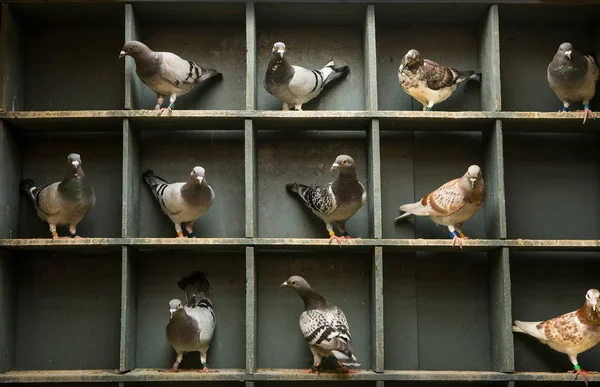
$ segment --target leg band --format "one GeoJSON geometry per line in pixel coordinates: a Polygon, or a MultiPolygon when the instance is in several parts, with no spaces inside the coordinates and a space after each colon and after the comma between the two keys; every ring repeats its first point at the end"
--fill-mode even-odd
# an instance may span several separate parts
{"type": "Polygon", "coordinates": [[[584,109],[588,109],[589,111],[589,104],[585,104],[584,107],[584,109]]]}
{"type": "Polygon", "coordinates": [[[457,237],[459,237],[459,234],[455,231],[450,231],[450,235],[452,238],[457,237]]]}
{"type": "Polygon", "coordinates": [[[580,369],[580,367],[577,363],[575,366],[574,364],[574,369],[575,371],[579,371],[580,369]]]}
{"type": "Polygon", "coordinates": [[[465,238],[466,237],[464,233],[460,232],[458,233],[460,234],[458,234],[460,238],[465,238]]]}
{"type": "Polygon", "coordinates": [[[177,232],[178,237],[183,237],[183,232],[179,231],[180,232],[177,232]]]}
{"type": "Polygon", "coordinates": [[[52,231],[51,233],[53,237],[58,237],[58,233],[56,231],[52,231]]]}
{"type": "Polygon", "coordinates": [[[562,110],[564,112],[568,112],[569,111],[567,107],[563,107],[562,110]]]}
{"type": "Polygon", "coordinates": [[[188,238],[194,238],[195,236],[196,235],[192,232],[188,234],[188,238]]]}
{"type": "Polygon", "coordinates": [[[80,235],[76,232],[72,234],[71,235],[72,238],[80,237],[80,235]]]}
{"type": "Polygon", "coordinates": [[[349,236],[349,235],[345,230],[342,235],[345,237],[349,236]]]}
{"type": "Polygon", "coordinates": [[[335,232],[332,230],[330,231],[329,232],[330,237],[331,236],[335,236],[335,232]]]}

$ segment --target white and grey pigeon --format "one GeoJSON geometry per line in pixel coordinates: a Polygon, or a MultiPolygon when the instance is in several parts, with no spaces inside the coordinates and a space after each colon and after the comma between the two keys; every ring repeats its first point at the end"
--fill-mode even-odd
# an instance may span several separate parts
{"type": "Polygon", "coordinates": [[[308,372],[319,372],[322,358],[334,356],[343,372],[352,373],[357,371],[346,368],[346,366],[358,367],[360,364],[354,353],[351,343],[352,338],[346,317],[342,309],[330,303],[310,286],[305,279],[299,276],[292,276],[280,286],[294,289],[303,300],[306,307],[299,320],[300,329],[304,338],[308,344],[313,355],[314,361],[308,372]]]}
{"type": "Polygon", "coordinates": [[[574,369],[568,372],[575,372],[575,379],[578,375],[582,375],[587,386],[588,383],[587,375],[593,373],[598,373],[593,371],[586,371],[580,367],[577,360],[577,356],[581,353],[593,347],[600,342],[600,311],[598,303],[600,296],[600,292],[596,289],[589,289],[586,294],[584,305],[577,310],[546,321],[528,322],[519,321],[519,320],[514,321],[513,331],[529,335],[559,352],[567,354],[573,365],[574,369]]]}
{"type": "Polygon", "coordinates": [[[442,225],[447,226],[451,237],[453,237],[453,246],[458,241],[462,249],[463,239],[468,239],[464,234],[462,230],[462,224],[476,213],[482,205],[485,199],[486,191],[481,169],[476,165],[471,165],[463,176],[448,182],[425,196],[417,202],[400,206],[400,210],[406,212],[394,220],[398,220],[406,218],[412,215],[421,216],[427,216],[436,223],[442,225]]]}
{"type": "Polygon", "coordinates": [[[590,100],[594,97],[596,84],[599,78],[599,70],[593,57],[589,55],[585,56],[573,48],[572,43],[565,42],[560,45],[552,61],[547,68],[547,78],[550,86],[553,90],[558,98],[562,101],[564,106],[562,111],[567,113],[570,105],[574,103],[582,102],[584,106],[584,124],[588,117],[593,118],[593,114],[589,107],[590,100]]]}
{"type": "Polygon", "coordinates": [[[174,53],[168,52],[155,52],[141,42],[137,41],[127,41],[124,45],[120,53],[119,58],[126,56],[130,56],[135,60],[136,66],[136,72],[140,79],[157,94],[157,103],[154,110],[160,110],[159,115],[165,110],[171,112],[177,97],[185,94],[191,91],[195,85],[210,78],[222,75],[217,70],[202,68],[192,61],[183,59],[174,53]],[[169,96],[169,104],[167,108],[161,108],[164,100],[163,96],[169,96]]]}
{"type": "Polygon", "coordinates": [[[420,52],[412,48],[403,58],[399,67],[398,74],[399,82],[404,91],[422,104],[424,111],[430,111],[434,105],[442,102],[449,98],[456,89],[460,83],[470,80],[481,81],[481,74],[474,71],[460,71],[449,67],[443,66],[433,61],[422,58],[420,52]]]}
{"type": "Polygon", "coordinates": [[[184,237],[182,230],[181,224],[184,223],[189,238],[195,238],[193,227],[194,222],[208,211],[213,204],[215,196],[213,190],[207,183],[204,168],[197,166],[193,168],[187,182],[170,183],[158,176],[156,176],[152,170],[148,170],[141,175],[150,188],[153,194],[159,203],[162,210],[171,220],[174,224],[178,239],[184,237]]]}
{"type": "Polygon", "coordinates": [[[210,346],[216,324],[216,320],[212,304],[212,297],[210,285],[204,273],[196,271],[178,281],[177,286],[186,293],[186,303],[184,304],[178,299],[174,299],[169,302],[170,314],[170,320],[166,327],[167,340],[177,353],[177,357],[171,369],[165,370],[167,372],[178,372],[178,368],[185,353],[199,351],[204,372],[216,372],[208,369],[207,358],[207,352],[210,346]]]}
{"type": "Polygon", "coordinates": [[[349,67],[345,64],[338,65],[332,60],[319,70],[310,70],[300,66],[295,66],[290,64],[285,57],[285,44],[281,42],[274,43],[272,51],[272,57],[269,63],[264,80],[264,86],[267,91],[283,103],[283,110],[286,111],[292,108],[301,111],[304,104],[316,97],[321,93],[325,86],[334,80],[344,76],[349,72],[349,67]]]}
{"type": "Polygon", "coordinates": [[[353,159],[347,155],[339,155],[331,167],[330,171],[338,170],[339,174],[338,178],[325,186],[317,186],[313,188],[302,184],[292,183],[286,185],[287,190],[298,195],[310,210],[325,222],[327,230],[330,236],[330,242],[335,239],[341,248],[340,239],[352,239],[346,231],[345,225],[346,221],[354,215],[365,203],[367,199],[366,191],[363,185],[357,180],[355,164],[353,159]],[[337,237],[333,229],[333,223],[337,223],[339,229],[343,237],[337,237]]]}
{"type": "Polygon", "coordinates": [[[48,223],[53,239],[61,239],[56,230],[56,226],[68,226],[72,238],[81,238],[77,233],[76,227],[91,210],[96,202],[94,191],[88,181],[82,168],[82,161],[79,154],[73,153],[67,156],[68,166],[63,181],[37,187],[32,179],[26,179],[20,182],[21,189],[30,197],[39,217],[48,223]]]}

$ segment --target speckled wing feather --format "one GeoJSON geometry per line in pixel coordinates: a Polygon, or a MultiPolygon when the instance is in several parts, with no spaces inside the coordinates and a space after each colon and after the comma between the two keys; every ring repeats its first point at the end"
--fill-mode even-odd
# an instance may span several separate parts
{"type": "Polygon", "coordinates": [[[330,350],[335,349],[339,346],[335,341],[339,339],[348,344],[351,340],[350,331],[344,313],[336,306],[323,310],[318,310],[314,309],[303,312],[300,318],[300,326],[303,336],[309,345],[318,346],[330,350]]]}
{"type": "Polygon", "coordinates": [[[455,213],[466,204],[465,197],[458,184],[460,178],[457,178],[443,185],[422,198],[421,203],[435,214],[445,216],[455,213]]]}
{"type": "Polygon", "coordinates": [[[337,203],[331,187],[331,182],[325,186],[318,186],[314,188],[300,184],[296,184],[296,189],[298,194],[309,208],[321,214],[328,215],[334,212],[337,207],[337,203]]]}
{"type": "Polygon", "coordinates": [[[577,310],[546,321],[539,323],[536,327],[543,337],[545,341],[552,342],[561,345],[576,345],[583,341],[586,328],[586,326],[581,323],[577,317],[577,310]]]}

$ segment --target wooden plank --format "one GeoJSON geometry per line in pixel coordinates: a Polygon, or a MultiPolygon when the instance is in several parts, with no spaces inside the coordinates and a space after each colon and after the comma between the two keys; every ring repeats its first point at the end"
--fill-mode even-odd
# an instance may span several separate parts
{"type": "Polygon", "coordinates": [[[136,251],[130,247],[122,247],[122,263],[121,286],[121,310],[120,345],[120,352],[119,371],[124,372],[134,369],[136,366],[136,338],[137,323],[136,319],[137,311],[137,285],[136,262],[136,251]]]}
{"type": "Polygon", "coordinates": [[[141,178],[140,161],[139,136],[132,127],[129,119],[123,120],[123,150],[122,201],[122,236],[131,238],[140,236],[140,192],[141,178]]]}
{"type": "Polygon", "coordinates": [[[3,181],[0,185],[0,215],[0,238],[6,238],[8,239],[17,237],[19,221],[19,210],[21,167],[21,154],[17,140],[11,132],[5,123],[0,121],[0,181],[3,181]]]}
{"type": "Polygon", "coordinates": [[[367,199],[369,210],[369,214],[372,220],[370,233],[371,237],[378,239],[382,237],[382,197],[381,174],[381,163],[380,140],[379,120],[375,119],[371,123],[368,134],[368,174],[369,180],[367,189],[368,195],[367,199]]]}
{"type": "Polygon", "coordinates": [[[502,249],[493,251],[488,254],[489,266],[490,270],[489,275],[490,323],[492,355],[492,370],[500,372],[514,372],[514,348],[512,328],[511,288],[509,258],[509,251],[506,247],[502,249]]]}
{"type": "Polygon", "coordinates": [[[256,20],[254,2],[252,1],[247,1],[246,4],[246,110],[253,110],[256,108],[257,90],[257,56],[256,33],[256,20]]]}
{"type": "MultiPolygon", "coordinates": [[[[125,109],[138,109],[141,107],[142,95],[142,89],[143,85],[136,73],[135,62],[131,57],[127,56],[124,58],[125,66],[125,109]]],[[[132,4],[125,4],[125,41],[135,40],[139,40],[139,34],[136,22],[135,13],[132,4]]]]}
{"type": "Polygon", "coordinates": [[[383,249],[379,246],[375,246],[373,253],[372,274],[371,309],[371,356],[372,354],[371,366],[372,370],[379,373],[384,372],[384,305],[383,282],[383,249]]]}
{"type": "Polygon", "coordinates": [[[16,257],[16,253],[4,250],[0,250],[0,375],[14,368],[15,345],[16,313],[16,278],[14,265],[16,257]]]}
{"type": "Polygon", "coordinates": [[[365,108],[369,111],[376,111],[378,107],[377,76],[377,63],[376,40],[376,34],[375,11],[374,5],[367,5],[364,28],[364,44],[365,66],[365,108]]]}
{"type": "Polygon", "coordinates": [[[483,131],[484,157],[483,173],[486,186],[485,216],[486,234],[487,238],[499,239],[506,238],[507,234],[505,194],[504,183],[504,174],[503,141],[502,122],[497,120],[492,131],[483,131]]]}
{"type": "Polygon", "coordinates": [[[256,133],[254,129],[252,120],[245,120],[245,201],[245,236],[249,238],[257,236],[257,227],[258,217],[257,202],[257,156],[256,133]]]}
{"type": "Polygon", "coordinates": [[[255,373],[257,366],[257,325],[257,289],[256,266],[256,260],[255,249],[252,247],[247,247],[246,250],[246,311],[246,373],[251,375],[255,373]]]}
{"type": "Polygon", "coordinates": [[[500,50],[498,5],[495,4],[490,6],[482,25],[479,52],[479,60],[482,74],[481,89],[481,100],[482,110],[489,111],[501,111],[501,93],[500,70],[500,50]]]}
{"type": "Polygon", "coordinates": [[[24,47],[22,31],[8,4],[2,4],[1,10],[0,37],[0,93],[2,93],[1,106],[1,110],[5,112],[22,110],[25,108],[24,103],[24,94],[25,90],[23,56],[24,47]]]}

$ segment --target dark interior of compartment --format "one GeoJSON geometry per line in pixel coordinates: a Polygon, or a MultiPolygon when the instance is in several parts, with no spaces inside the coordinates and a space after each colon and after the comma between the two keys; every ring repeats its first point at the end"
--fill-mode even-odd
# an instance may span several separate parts
{"type": "Polygon", "coordinates": [[[117,369],[119,364],[121,265],[119,253],[88,254],[84,253],[38,252],[20,252],[16,257],[15,273],[17,285],[16,300],[16,331],[15,370],[71,369],[117,369]]]}
{"type": "MultiPolygon", "coordinates": [[[[599,267],[600,253],[574,252],[511,252],[512,314],[513,320],[530,321],[544,321],[578,309],[584,304],[587,290],[591,288],[598,288],[597,273],[599,267]]],[[[514,336],[515,352],[515,370],[521,372],[565,372],[573,368],[567,355],[555,351],[531,337],[516,332],[514,336]]],[[[600,347],[597,346],[577,356],[579,363],[583,369],[593,368],[600,360],[600,347]]]]}
{"type": "Polygon", "coordinates": [[[260,252],[257,258],[258,296],[258,368],[285,368],[308,369],[313,363],[313,357],[307,344],[302,337],[299,326],[299,318],[304,309],[304,303],[294,290],[287,288],[281,288],[281,284],[293,275],[300,275],[319,293],[330,302],[340,307],[346,315],[352,336],[352,345],[361,364],[360,369],[370,369],[371,356],[370,278],[371,258],[370,254],[335,252],[327,253],[308,252],[288,253],[260,252]]]}
{"type": "MultiPolygon", "coordinates": [[[[206,214],[195,222],[194,230],[198,237],[242,237],[244,233],[245,184],[244,179],[244,137],[242,131],[193,131],[163,132],[146,131],[141,134],[141,172],[152,169],[156,175],[170,182],[186,182],[195,166],[202,166],[206,172],[206,179],[216,195],[213,204],[206,214]]],[[[141,193],[140,236],[145,237],[172,237],[176,236],[173,222],[164,214],[155,198],[141,176],[134,176],[141,184],[141,193]]]]}

